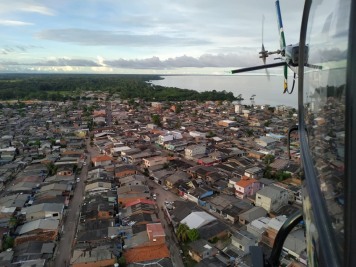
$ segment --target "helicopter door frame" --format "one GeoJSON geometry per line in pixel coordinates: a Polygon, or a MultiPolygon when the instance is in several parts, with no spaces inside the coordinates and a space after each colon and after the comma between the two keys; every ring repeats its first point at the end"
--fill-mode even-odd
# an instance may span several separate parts
{"type": "MultiPolygon", "coordinates": [[[[356,107],[356,89],[356,5],[356,1],[351,1],[349,25],[349,33],[347,62],[346,73],[346,85],[345,116],[346,120],[345,131],[345,172],[344,193],[345,197],[344,218],[345,223],[344,228],[345,241],[343,245],[344,249],[343,255],[339,255],[329,216],[317,182],[316,173],[308,145],[307,134],[305,127],[304,118],[303,92],[304,88],[304,64],[300,64],[298,71],[299,80],[298,83],[298,96],[299,128],[300,144],[302,152],[302,160],[306,182],[306,186],[309,193],[310,200],[312,204],[315,222],[317,228],[319,241],[318,249],[315,253],[319,252],[319,265],[322,266],[356,266],[356,205],[356,199],[355,195],[356,185],[356,107]],[[343,259],[343,264],[341,265],[341,256],[343,259]]],[[[299,62],[305,62],[306,37],[310,8],[311,10],[312,0],[306,0],[303,13],[300,37],[300,45],[299,62]]]]}
{"type": "Polygon", "coordinates": [[[345,132],[345,182],[344,186],[345,202],[345,232],[344,255],[344,266],[356,266],[356,210],[356,198],[355,194],[356,186],[356,109],[356,30],[356,2],[351,0],[350,16],[348,50],[348,58],[346,74],[346,96],[345,119],[346,123],[345,132]]]}

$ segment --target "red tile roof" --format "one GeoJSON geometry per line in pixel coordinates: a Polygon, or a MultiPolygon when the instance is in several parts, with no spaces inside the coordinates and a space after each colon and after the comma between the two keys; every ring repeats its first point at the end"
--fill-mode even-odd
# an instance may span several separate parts
{"type": "Polygon", "coordinates": [[[108,161],[110,160],[111,162],[112,158],[110,156],[104,155],[100,155],[102,156],[97,156],[92,158],[92,162],[97,162],[108,161]]]}
{"type": "Polygon", "coordinates": [[[170,257],[170,254],[166,244],[160,244],[158,245],[147,246],[141,247],[137,247],[130,249],[124,253],[125,258],[127,263],[131,263],[140,262],[158,259],[166,258],[170,257]]]}
{"type": "Polygon", "coordinates": [[[236,185],[241,187],[244,188],[245,188],[254,183],[258,181],[257,180],[253,178],[250,178],[246,176],[242,176],[241,180],[237,182],[236,181],[236,185]]]}
{"type": "Polygon", "coordinates": [[[126,203],[125,207],[129,207],[140,203],[147,204],[155,205],[155,202],[151,200],[139,198],[140,199],[137,199],[133,201],[126,203]]]}
{"type": "Polygon", "coordinates": [[[163,228],[161,223],[151,223],[146,225],[147,232],[150,240],[154,240],[152,239],[159,237],[163,237],[165,236],[165,232],[163,228]]]}

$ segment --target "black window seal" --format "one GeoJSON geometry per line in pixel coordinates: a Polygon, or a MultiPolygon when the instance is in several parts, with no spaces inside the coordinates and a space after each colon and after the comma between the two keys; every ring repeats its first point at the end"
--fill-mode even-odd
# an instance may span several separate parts
{"type": "Polygon", "coordinates": [[[344,185],[345,203],[345,241],[344,246],[345,250],[344,252],[345,266],[356,266],[356,210],[356,198],[355,194],[356,186],[356,109],[356,30],[356,1],[351,0],[349,29],[348,52],[348,56],[346,78],[346,84],[345,123],[346,121],[345,130],[345,181],[344,185]]]}
{"type": "Polygon", "coordinates": [[[338,249],[331,223],[324,200],[321,193],[317,178],[316,173],[308,145],[307,134],[304,121],[304,105],[303,101],[304,83],[304,66],[306,62],[305,54],[306,46],[306,38],[309,15],[313,0],[306,0],[305,2],[301,27],[299,49],[299,62],[301,63],[298,69],[298,103],[299,125],[299,132],[301,151],[301,156],[304,172],[305,180],[302,182],[306,185],[313,210],[314,221],[318,232],[318,246],[313,253],[318,253],[319,266],[336,267],[341,266],[341,256],[338,249]]]}

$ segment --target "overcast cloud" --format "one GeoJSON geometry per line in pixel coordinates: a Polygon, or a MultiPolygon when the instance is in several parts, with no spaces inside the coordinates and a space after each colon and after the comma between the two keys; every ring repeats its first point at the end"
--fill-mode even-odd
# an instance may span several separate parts
{"type": "MultiPolygon", "coordinates": [[[[221,68],[240,67],[259,64],[258,52],[261,47],[261,20],[265,16],[264,35],[265,47],[269,50],[279,49],[279,43],[274,0],[226,0],[222,1],[208,0],[174,0],[170,1],[152,0],[119,1],[113,0],[48,0],[44,1],[26,0],[17,0],[12,3],[0,2],[0,25],[4,26],[0,34],[0,71],[48,71],[119,72],[123,69],[141,70],[145,69],[157,72],[167,69],[174,69],[179,73],[179,68],[221,68]]],[[[287,0],[280,0],[287,43],[296,43],[298,39],[303,5],[303,1],[287,0]]]]}

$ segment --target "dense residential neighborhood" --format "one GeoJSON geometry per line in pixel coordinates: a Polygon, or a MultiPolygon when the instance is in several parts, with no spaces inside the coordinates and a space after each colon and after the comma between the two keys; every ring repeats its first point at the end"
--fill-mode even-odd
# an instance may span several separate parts
{"type": "MultiPolygon", "coordinates": [[[[129,266],[211,266],[251,266],[250,246],[261,246],[266,253],[271,250],[278,231],[289,216],[302,208],[298,136],[292,132],[288,143],[288,129],[296,123],[295,109],[284,106],[243,105],[239,102],[219,101],[147,102],[140,99],[121,100],[103,93],[87,93],[84,100],[60,102],[50,101],[35,101],[4,103],[0,116],[0,183],[2,190],[0,196],[0,266],[129,266]]],[[[298,225],[287,238],[283,248],[282,266],[305,266],[307,257],[303,225],[298,225]]]]}

